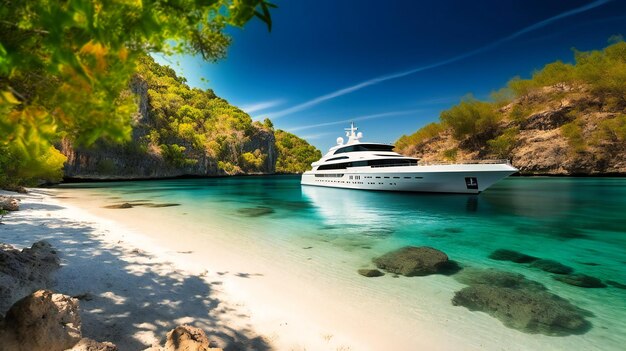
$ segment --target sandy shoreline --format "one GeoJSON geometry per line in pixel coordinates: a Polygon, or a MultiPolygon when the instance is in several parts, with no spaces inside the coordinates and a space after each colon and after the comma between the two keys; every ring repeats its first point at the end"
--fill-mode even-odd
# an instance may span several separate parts
{"type": "MultiPolygon", "coordinates": [[[[454,293],[465,285],[443,275],[414,278],[394,278],[390,275],[378,278],[367,278],[357,275],[356,268],[372,260],[365,251],[360,255],[324,248],[329,243],[317,242],[305,235],[291,240],[287,246],[276,240],[266,240],[267,228],[244,228],[245,225],[266,225],[271,222],[252,221],[247,224],[234,217],[217,222],[220,216],[197,210],[196,215],[207,217],[200,221],[187,205],[163,208],[137,207],[125,210],[103,208],[122,200],[110,193],[68,189],[34,189],[29,195],[15,195],[22,198],[21,210],[10,214],[0,228],[0,241],[22,248],[45,238],[60,252],[62,267],[57,271],[54,290],[69,295],[89,294],[93,299],[80,301],[84,336],[100,341],[112,341],[122,350],[142,350],[160,341],[168,331],[180,324],[187,323],[204,330],[219,346],[229,350],[476,350],[595,349],[593,340],[583,335],[564,338],[527,334],[504,327],[500,321],[487,315],[452,306],[450,301],[454,293]]],[[[301,229],[288,227],[286,233],[301,229]]],[[[278,225],[290,225],[285,220],[278,225]]]]}
{"type": "MultiPolygon", "coordinates": [[[[114,342],[122,350],[139,350],[158,343],[169,330],[182,323],[189,323],[206,331],[210,338],[226,349],[331,350],[357,350],[378,349],[387,341],[373,342],[372,334],[365,330],[361,340],[358,334],[359,322],[345,328],[350,332],[346,335],[337,332],[335,321],[320,321],[315,311],[320,305],[303,306],[304,301],[310,303],[318,298],[314,293],[298,290],[298,285],[285,282],[277,286],[282,273],[267,274],[271,268],[254,261],[242,262],[240,256],[224,254],[229,248],[216,246],[210,258],[197,256],[193,243],[165,246],[169,243],[175,244],[176,236],[159,242],[121,223],[98,216],[84,210],[62,198],[56,189],[34,189],[30,194],[14,196],[21,198],[21,210],[6,217],[0,229],[0,240],[20,248],[28,246],[39,240],[48,240],[61,254],[62,266],[56,274],[54,290],[69,295],[89,294],[93,299],[80,301],[84,336],[98,340],[114,342]],[[285,295],[295,296],[295,300],[284,300],[285,295]],[[276,288],[281,289],[281,294],[273,294],[276,288]],[[267,282],[251,282],[262,278],[267,282]]],[[[327,301],[318,301],[342,315],[347,312],[327,301]]]]}

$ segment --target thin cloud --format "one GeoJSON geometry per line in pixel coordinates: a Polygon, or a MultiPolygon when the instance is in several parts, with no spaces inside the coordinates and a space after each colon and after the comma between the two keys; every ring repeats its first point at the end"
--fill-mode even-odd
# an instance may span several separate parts
{"type": "Polygon", "coordinates": [[[446,65],[487,51],[502,44],[510,41],[530,32],[544,27],[552,23],[561,19],[585,12],[603,5],[614,0],[598,0],[588,4],[562,13],[544,20],[522,29],[508,36],[495,41],[489,44],[454,57],[438,62],[401,72],[398,72],[374,78],[362,82],[318,97],[298,105],[270,114],[271,118],[276,119],[280,117],[304,110],[328,100],[348,94],[358,90],[390,80],[399,78],[446,65]]]}
{"type": "Polygon", "coordinates": [[[268,101],[260,102],[256,103],[242,106],[240,109],[249,114],[250,114],[280,105],[284,103],[284,100],[272,100],[268,101]]]}
{"type": "Polygon", "coordinates": [[[328,133],[323,133],[313,134],[309,135],[301,136],[302,139],[309,140],[315,140],[333,134],[337,134],[334,132],[326,132],[328,133]]]}
{"type": "Polygon", "coordinates": [[[287,131],[293,132],[305,130],[315,128],[348,123],[358,121],[374,119],[393,116],[407,115],[417,113],[424,110],[420,110],[416,109],[414,110],[394,111],[362,116],[350,119],[343,120],[316,124],[303,126],[292,128],[287,131]]]}

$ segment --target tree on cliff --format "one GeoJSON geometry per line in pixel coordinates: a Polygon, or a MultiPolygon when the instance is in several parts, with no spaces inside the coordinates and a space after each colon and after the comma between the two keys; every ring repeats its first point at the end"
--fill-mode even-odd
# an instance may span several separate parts
{"type": "Polygon", "coordinates": [[[275,131],[276,142],[276,146],[278,153],[278,159],[276,165],[276,172],[281,173],[301,173],[311,168],[311,163],[316,161],[322,157],[321,152],[313,146],[309,144],[304,140],[292,134],[279,129],[275,131]]]}
{"type": "MultiPolygon", "coordinates": [[[[400,152],[431,160],[445,158],[485,156],[512,159],[518,158],[534,159],[529,164],[537,164],[537,155],[521,157],[522,153],[532,153],[535,148],[546,151],[554,147],[554,160],[571,165],[571,172],[584,173],[580,165],[586,165],[585,172],[600,172],[603,168],[617,173],[626,151],[626,44],[620,37],[610,39],[611,44],[602,50],[583,52],[574,50],[574,63],[553,62],[534,72],[529,79],[514,78],[509,81],[507,86],[492,94],[492,101],[482,101],[469,97],[441,113],[439,122],[430,123],[411,135],[403,135],[395,144],[400,152]],[[528,137],[534,133],[535,137],[528,137]]],[[[547,168],[537,166],[527,172],[547,168]]],[[[563,168],[563,164],[553,164],[554,168],[563,168]]]]}
{"type": "Polygon", "coordinates": [[[136,109],[132,94],[119,94],[127,88],[139,58],[150,52],[200,54],[205,60],[215,60],[224,57],[230,39],[223,33],[227,25],[242,26],[253,17],[258,17],[271,28],[269,9],[275,6],[265,0],[154,0],[132,1],[92,0],[0,0],[0,122],[0,182],[45,178],[58,175],[65,158],[51,145],[61,137],[66,137],[80,144],[90,144],[102,137],[111,140],[124,140],[129,136],[131,115],[136,109]]]}

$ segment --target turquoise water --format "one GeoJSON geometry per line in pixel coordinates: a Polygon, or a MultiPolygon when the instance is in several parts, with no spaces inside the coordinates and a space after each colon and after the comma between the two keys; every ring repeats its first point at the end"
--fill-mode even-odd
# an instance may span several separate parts
{"type": "MultiPolygon", "coordinates": [[[[406,245],[431,246],[443,251],[463,267],[492,268],[521,274],[544,285],[549,291],[562,297],[586,311],[591,328],[572,336],[550,337],[551,349],[588,349],[591,344],[598,350],[619,349],[626,341],[626,289],[614,285],[626,284],[626,178],[507,178],[480,195],[418,194],[361,191],[300,186],[299,177],[281,176],[276,177],[246,177],[79,184],[66,184],[61,187],[93,192],[107,197],[109,202],[140,201],[181,204],[167,209],[169,218],[184,218],[200,227],[220,221],[222,229],[250,240],[285,248],[299,249],[313,247],[326,251],[320,258],[354,276],[356,269],[371,266],[371,258],[406,245]],[[552,275],[525,264],[493,260],[487,257],[496,249],[510,249],[540,258],[555,260],[574,269],[576,273],[586,274],[613,284],[603,288],[582,288],[554,280],[552,275]]],[[[468,313],[463,307],[451,307],[446,313],[468,313]]],[[[394,294],[393,283],[382,294],[394,294]]],[[[346,278],[340,274],[333,278],[339,281],[346,278]]]]}

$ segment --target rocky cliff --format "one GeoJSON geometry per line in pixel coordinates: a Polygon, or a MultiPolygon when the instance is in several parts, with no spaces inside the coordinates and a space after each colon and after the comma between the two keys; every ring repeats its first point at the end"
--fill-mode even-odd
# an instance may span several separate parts
{"type": "Polygon", "coordinates": [[[420,158],[424,162],[430,162],[474,160],[503,158],[509,159],[522,175],[626,175],[626,142],[605,126],[612,124],[623,123],[624,109],[604,105],[581,87],[575,89],[561,86],[543,89],[516,100],[496,110],[503,117],[493,128],[483,133],[478,133],[459,140],[454,137],[453,129],[444,127],[434,136],[425,138],[418,143],[407,145],[401,145],[400,153],[420,158]],[[561,98],[555,100],[555,95],[565,93],[561,98]],[[525,111],[519,116],[513,116],[520,111],[525,111]]]}
{"type": "MultiPolygon", "coordinates": [[[[262,123],[253,121],[246,113],[217,96],[210,90],[205,91],[187,86],[184,78],[177,76],[172,69],[158,64],[146,56],[131,82],[128,93],[136,96],[138,109],[133,118],[132,139],[120,145],[101,139],[88,148],[73,145],[65,139],[57,146],[67,158],[64,170],[65,177],[88,179],[137,179],[171,177],[187,175],[194,176],[204,176],[246,174],[270,174],[275,172],[278,159],[297,157],[298,150],[283,150],[278,154],[273,126],[269,120],[262,123]]],[[[307,165],[301,165],[295,172],[302,172],[307,165]]]]}
{"type": "Polygon", "coordinates": [[[439,122],[429,124],[413,134],[401,137],[396,144],[398,152],[420,158],[425,162],[454,161],[489,159],[508,159],[525,175],[626,175],[626,43],[619,42],[600,51],[576,52],[576,64],[565,64],[559,61],[547,65],[527,80],[515,78],[503,89],[493,94],[491,101],[479,101],[470,97],[448,110],[442,112],[439,122]]]}

